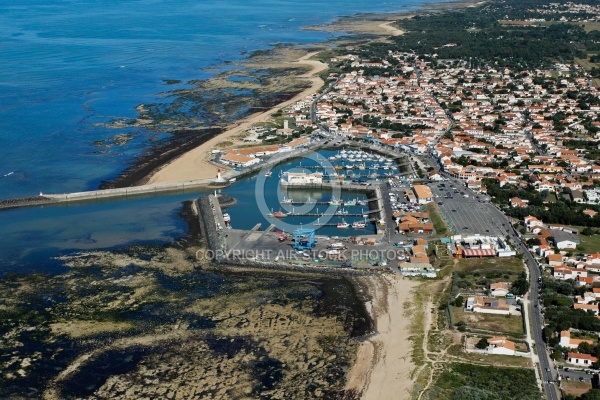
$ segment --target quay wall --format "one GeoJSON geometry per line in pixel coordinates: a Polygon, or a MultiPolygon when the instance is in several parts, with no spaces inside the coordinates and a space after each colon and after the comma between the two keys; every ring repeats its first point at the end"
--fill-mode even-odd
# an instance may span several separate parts
{"type": "Polygon", "coordinates": [[[213,261],[215,261],[215,255],[219,249],[222,249],[222,244],[223,242],[220,237],[216,224],[209,196],[203,196],[195,201],[197,206],[200,229],[202,235],[207,249],[212,250],[213,256],[213,261]]]}
{"type": "Polygon", "coordinates": [[[277,261],[262,261],[238,259],[222,259],[215,262],[215,267],[232,268],[240,268],[262,270],[297,272],[305,272],[324,274],[354,276],[364,276],[373,275],[375,271],[338,267],[329,267],[306,265],[298,265],[277,261]]]}
{"type": "Polygon", "coordinates": [[[43,196],[59,201],[76,201],[92,199],[98,199],[110,197],[125,197],[146,194],[166,192],[185,192],[194,189],[209,187],[215,184],[214,179],[205,179],[192,181],[169,183],[171,184],[149,185],[137,186],[122,188],[118,188],[79,192],[64,194],[48,194],[43,196]]]}
{"type": "Polygon", "coordinates": [[[264,260],[259,261],[254,260],[226,257],[225,239],[220,235],[224,235],[226,231],[222,231],[218,229],[215,221],[219,216],[221,210],[216,197],[212,195],[206,195],[196,200],[200,230],[204,238],[205,244],[208,250],[211,250],[213,264],[214,268],[240,268],[264,270],[319,273],[322,274],[351,275],[355,276],[364,275],[372,275],[374,271],[354,269],[350,268],[304,265],[297,265],[287,262],[264,260]],[[216,206],[214,211],[212,205],[216,206]]]}
{"type": "Polygon", "coordinates": [[[184,192],[192,192],[198,189],[209,188],[217,188],[226,186],[229,182],[217,183],[212,179],[198,180],[157,185],[147,185],[89,191],[60,194],[40,194],[40,196],[0,200],[0,209],[4,209],[42,205],[89,201],[108,198],[125,198],[151,194],[184,192]]]}
{"type": "Polygon", "coordinates": [[[350,190],[361,191],[368,191],[372,190],[372,187],[363,185],[356,184],[337,181],[331,181],[319,183],[301,184],[292,184],[284,183],[284,181],[280,181],[283,188],[288,189],[293,189],[316,188],[337,188],[350,190]]]}

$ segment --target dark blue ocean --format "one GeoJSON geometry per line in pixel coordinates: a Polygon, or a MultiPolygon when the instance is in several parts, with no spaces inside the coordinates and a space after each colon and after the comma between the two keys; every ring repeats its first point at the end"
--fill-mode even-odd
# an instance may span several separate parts
{"type": "MultiPolygon", "coordinates": [[[[227,61],[239,61],[255,50],[266,50],[279,43],[304,44],[327,41],[335,36],[331,33],[303,30],[303,26],[329,23],[339,16],[361,13],[383,13],[414,10],[427,1],[399,0],[378,1],[368,0],[338,1],[313,0],[299,1],[275,0],[96,0],[0,0],[0,199],[36,195],[40,192],[59,193],[96,189],[102,181],[118,176],[140,152],[150,147],[157,134],[138,128],[109,129],[100,125],[119,119],[136,117],[135,107],[142,103],[169,102],[164,93],[186,85],[189,80],[209,78],[227,68],[227,61]],[[133,139],[122,145],[98,147],[93,144],[124,133],[133,133],[133,139]],[[167,84],[170,80],[183,82],[178,85],[167,84]]],[[[0,231],[3,241],[0,251],[0,262],[17,262],[34,253],[47,255],[57,249],[107,247],[138,240],[170,241],[184,230],[176,212],[183,198],[177,196],[66,207],[51,207],[0,212],[0,231]],[[96,230],[101,232],[102,241],[86,239],[96,230]],[[25,249],[21,243],[33,240],[25,249]]]]}

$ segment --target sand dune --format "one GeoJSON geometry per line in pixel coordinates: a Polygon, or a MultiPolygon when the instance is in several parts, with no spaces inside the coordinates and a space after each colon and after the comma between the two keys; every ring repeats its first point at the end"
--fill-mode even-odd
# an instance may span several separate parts
{"type": "Polygon", "coordinates": [[[409,338],[409,328],[412,321],[403,316],[405,302],[410,301],[412,289],[416,287],[419,283],[394,276],[383,276],[363,277],[357,278],[359,283],[373,299],[369,304],[371,314],[375,321],[376,334],[360,345],[355,364],[349,374],[346,389],[361,394],[360,398],[366,400],[382,400],[391,399],[398,400],[410,398],[410,393],[414,383],[410,376],[414,366],[411,360],[411,353],[412,347],[409,338]]]}

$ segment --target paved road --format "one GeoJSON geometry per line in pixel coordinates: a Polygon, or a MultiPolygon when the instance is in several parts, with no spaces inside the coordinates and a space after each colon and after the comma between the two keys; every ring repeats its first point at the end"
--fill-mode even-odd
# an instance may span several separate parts
{"type": "MultiPolygon", "coordinates": [[[[511,227],[509,230],[508,237],[518,251],[522,253],[529,269],[530,283],[531,288],[530,293],[530,304],[529,314],[531,318],[532,334],[540,364],[540,372],[542,379],[545,394],[549,400],[559,400],[556,388],[553,382],[556,378],[556,373],[552,368],[550,361],[542,335],[543,324],[539,306],[538,282],[541,278],[539,267],[537,262],[527,248],[523,241],[511,227]]],[[[489,204],[490,210],[500,218],[504,218],[507,227],[510,227],[510,223],[504,214],[493,205],[489,204]]]]}

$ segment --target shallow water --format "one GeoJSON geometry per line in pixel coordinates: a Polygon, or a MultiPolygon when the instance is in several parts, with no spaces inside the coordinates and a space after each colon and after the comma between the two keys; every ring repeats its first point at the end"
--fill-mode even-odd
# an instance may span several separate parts
{"type": "MultiPolygon", "coordinates": [[[[266,50],[279,43],[302,44],[326,41],[339,34],[304,30],[302,26],[328,23],[338,16],[366,12],[387,12],[414,8],[428,1],[334,1],[230,0],[226,1],[182,0],[175,3],[157,0],[109,0],[98,2],[79,0],[51,0],[40,2],[14,0],[0,4],[0,34],[3,38],[0,73],[0,199],[36,195],[40,192],[59,193],[95,189],[102,181],[116,177],[140,151],[149,147],[160,135],[137,128],[108,129],[97,125],[136,115],[135,107],[141,103],[170,103],[173,99],[162,94],[188,86],[187,81],[208,78],[230,67],[226,61],[239,61],[255,50],[266,50]],[[94,146],[95,141],[110,141],[118,134],[132,134],[133,138],[124,145],[94,146]]],[[[232,111],[231,117],[240,116],[232,111]]]]}

